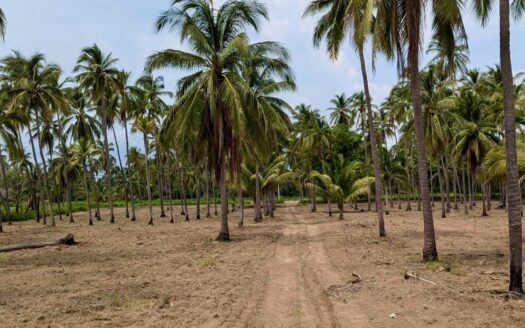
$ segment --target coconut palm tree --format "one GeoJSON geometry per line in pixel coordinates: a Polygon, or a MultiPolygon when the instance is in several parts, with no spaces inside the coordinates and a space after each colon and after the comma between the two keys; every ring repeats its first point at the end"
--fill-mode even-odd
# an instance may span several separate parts
{"type": "MultiPolygon", "coordinates": [[[[113,119],[109,104],[113,92],[116,88],[119,72],[114,66],[118,59],[112,57],[112,54],[104,54],[96,44],[83,49],[73,72],[77,73],[76,79],[84,93],[88,95],[91,102],[96,106],[97,114],[100,118],[104,140],[105,157],[109,159],[109,147],[108,130],[111,125],[113,119]]],[[[110,223],[115,223],[115,218],[113,206],[112,179],[112,168],[111,161],[106,161],[105,166],[105,176],[107,197],[110,214],[110,223]]]]}
{"type": "Polygon", "coordinates": [[[345,125],[349,127],[353,126],[355,122],[355,112],[352,111],[351,106],[352,101],[351,97],[347,97],[345,93],[340,94],[342,95],[337,95],[329,102],[334,106],[327,110],[331,111],[330,116],[330,124],[340,124],[345,125]]]}
{"type": "Polygon", "coordinates": [[[383,214],[382,201],[382,190],[376,133],[373,124],[372,100],[370,95],[366,65],[364,55],[364,47],[367,39],[371,31],[373,19],[374,1],[370,0],[314,0],[308,6],[305,11],[305,15],[315,15],[321,13],[322,16],[317,23],[314,33],[314,45],[319,46],[322,41],[326,40],[327,48],[330,58],[334,60],[338,58],[341,46],[345,40],[346,36],[350,34],[350,41],[354,46],[359,56],[367,110],[368,130],[370,138],[371,150],[375,180],[376,205],[379,227],[379,234],[381,237],[386,236],[383,214]]]}
{"type": "MultiPolygon", "coordinates": [[[[174,108],[173,120],[168,119],[165,124],[171,127],[165,130],[179,140],[183,139],[186,131],[198,129],[199,139],[208,139],[208,152],[212,166],[215,170],[215,176],[220,187],[221,201],[221,229],[217,240],[229,240],[229,232],[227,216],[228,208],[228,200],[226,179],[227,159],[236,160],[232,155],[232,140],[244,134],[244,116],[241,99],[245,83],[238,73],[238,60],[248,54],[248,38],[246,32],[249,27],[258,30],[260,18],[268,18],[266,7],[258,1],[228,0],[216,9],[212,1],[192,0],[173,1],[171,7],[160,15],[156,25],[157,30],[169,29],[180,32],[181,40],[189,46],[191,52],[169,49],[150,56],[146,65],[149,70],[171,67],[192,71],[191,74],[179,80],[177,95],[178,100],[174,108]]],[[[236,167],[238,163],[230,163],[232,167],[236,167]]]]}
{"type": "MultiPolygon", "coordinates": [[[[503,128],[505,137],[506,155],[506,184],[508,213],[509,235],[510,259],[510,268],[509,291],[523,294],[523,286],[522,269],[523,265],[522,250],[522,206],[521,189],[519,183],[518,158],[517,154],[514,85],[510,52],[510,7],[509,0],[499,0],[500,57],[501,72],[503,92],[503,103],[504,121],[503,128]]],[[[487,22],[492,8],[493,1],[489,0],[476,0],[473,5],[476,16],[484,26],[487,22]]],[[[512,2],[513,13],[516,19],[520,18],[525,10],[525,2],[516,0],[512,2]]]]}
{"type": "Polygon", "coordinates": [[[73,144],[68,148],[71,154],[71,158],[68,162],[68,168],[75,167],[80,164],[82,168],[83,184],[84,191],[86,199],[87,208],[88,212],[88,225],[93,225],[93,220],[91,204],[90,195],[89,184],[88,182],[90,173],[90,169],[88,165],[95,146],[92,140],[85,138],[78,139],[78,143],[73,144]]]}
{"type": "Polygon", "coordinates": [[[425,19],[424,15],[427,11],[431,16],[433,35],[433,39],[444,47],[447,53],[453,52],[458,44],[465,44],[466,36],[461,15],[462,1],[454,0],[436,0],[431,3],[431,10],[425,11],[427,2],[419,0],[412,0],[408,1],[381,1],[377,3],[376,16],[374,32],[374,52],[384,52],[388,58],[392,59],[396,58],[399,70],[404,70],[406,65],[409,78],[414,118],[417,158],[418,178],[423,208],[424,234],[423,261],[436,260],[438,257],[433,220],[429,185],[422,104],[420,80],[420,48],[423,38],[422,23],[425,19]]]}
{"type": "MultiPolygon", "coordinates": [[[[53,227],[55,224],[51,193],[49,182],[47,163],[43,149],[45,145],[41,145],[42,126],[51,121],[52,117],[52,109],[57,109],[64,110],[66,106],[65,98],[58,83],[61,74],[61,70],[57,65],[47,64],[44,55],[38,53],[28,58],[23,57],[20,53],[14,51],[14,54],[3,59],[3,74],[1,80],[8,85],[7,97],[10,99],[8,107],[8,110],[13,112],[21,111],[30,118],[35,118],[27,121],[27,128],[30,138],[30,142],[33,152],[33,157],[38,171],[39,167],[34,139],[35,135],[37,140],[40,158],[42,163],[44,188],[50,212],[51,222],[53,227]],[[34,126],[29,123],[33,122],[34,126]]],[[[46,220],[44,215],[44,225],[46,220]]]]}
{"type": "Polygon", "coordinates": [[[146,185],[148,200],[149,218],[148,225],[153,225],[152,195],[151,188],[151,179],[149,169],[149,157],[148,159],[150,145],[149,140],[150,136],[155,132],[157,126],[154,120],[146,116],[140,116],[136,118],[132,128],[132,133],[138,132],[142,132],[143,135],[144,151],[145,158],[144,159],[145,170],[146,180],[146,185]]]}

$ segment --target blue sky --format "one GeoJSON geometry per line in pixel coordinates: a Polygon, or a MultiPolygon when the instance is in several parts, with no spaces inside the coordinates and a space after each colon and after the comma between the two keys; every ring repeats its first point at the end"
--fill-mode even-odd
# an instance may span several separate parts
{"type": "MultiPolygon", "coordinates": [[[[179,48],[178,37],[167,32],[155,33],[154,22],[159,13],[169,7],[170,0],[8,0],[3,0],[0,5],[7,17],[8,22],[5,43],[0,45],[0,57],[8,54],[11,49],[17,49],[27,56],[37,51],[45,54],[49,62],[59,64],[69,76],[82,47],[96,43],[106,52],[111,52],[120,59],[118,66],[133,72],[133,78],[138,78],[142,72],[145,58],[154,52],[168,48],[179,48]]],[[[292,65],[297,76],[298,91],[284,96],[292,106],[304,102],[324,111],[333,95],[345,92],[349,94],[360,90],[362,86],[357,58],[351,47],[345,47],[338,61],[331,63],[323,49],[314,49],[311,39],[315,18],[301,19],[307,0],[262,0],[267,4],[270,14],[270,21],[264,23],[259,35],[252,34],[252,41],[267,40],[279,41],[289,48],[292,56],[292,65]]],[[[495,14],[484,30],[472,18],[471,12],[465,11],[465,21],[469,37],[471,66],[482,67],[494,65],[498,60],[499,53],[497,16],[495,14]]],[[[395,65],[379,58],[376,73],[370,75],[371,92],[375,102],[381,102],[397,79],[395,65]]],[[[525,68],[524,58],[525,44],[522,40],[525,30],[522,23],[512,25],[512,56],[515,73],[525,68]]],[[[173,90],[177,78],[182,73],[172,70],[160,72],[165,77],[167,89],[173,90]]],[[[119,140],[124,134],[118,131],[119,140]]]]}

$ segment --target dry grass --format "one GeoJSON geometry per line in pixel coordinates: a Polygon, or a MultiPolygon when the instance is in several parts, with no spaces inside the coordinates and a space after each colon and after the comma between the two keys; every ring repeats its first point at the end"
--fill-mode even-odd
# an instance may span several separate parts
{"type": "MultiPolygon", "coordinates": [[[[352,296],[370,319],[370,325],[374,325],[374,318],[388,318],[390,313],[396,313],[399,319],[389,319],[393,326],[480,327],[525,327],[525,304],[523,300],[508,300],[492,293],[506,288],[508,255],[506,218],[503,210],[493,210],[488,218],[477,217],[478,213],[465,217],[460,212],[451,214],[448,219],[435,219],[440,257],[440,262],[428,264],[420,263],[422,227],[420,212],[393,209],[387,219],[388,238],[378,238],[373,215],[368,213],[348,212],[343,222],[328,218],[325,208],[312,215],[306,206],[277,210],[276,218],[257,225],[248,220],[245,228],[236,228],[238,211],[231,216],[232,243],[214,242],[219,224],[218,219],[184,222],[179,215],[175,224],[168,224],[169,219],[157,219],[153,228],[146,225],[144,208],[139,214],[142,219],[134,223],[123,218],[123,211],[119,209],[116,225],[110,225],[106,220],[89,227],[84,215],[77,215],[75,225],[59,222],[57,228],[45,227],[27,222],[4,227],[7,232],[0,236],[0,244],[59,239],[71,231],[80,243],[76,246],[62,246],[0,254],[0,327],[170,327],[263,326],[268,316],[259,305],[267,295],[263,287],[268,283],[267,265],[273,258],[277,247],[306,242],[311,239],[321,242],[330,259],[330,269],[349,279],[354,271],[363,277],[362,287],[352,296]],[[420,282],[402,279],[405,268],[417,271],[420,275],[456,287],[460,293],[420,282]],[[317,226],[315,237],[303,235],[281,238],[284,228],[306,223],[317,226]]],[[[305,315],[298,304],[290,304],[289,312],[296,316],[305,315]]],[[[245,216],[250,219],[254,213],[250,208],[245,216]]]]}

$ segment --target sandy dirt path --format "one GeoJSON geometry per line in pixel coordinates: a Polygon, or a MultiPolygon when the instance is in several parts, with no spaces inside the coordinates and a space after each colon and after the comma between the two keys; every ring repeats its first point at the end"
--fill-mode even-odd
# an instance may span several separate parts
{"type": "Polygon", "coordinates": [[[324,240],[322,224],[313,222],[309,223],[303,216],[296,215],[287,208],[283,209],[286,222],[281,236],[276,243],[273,256],[267,264],[264,274],[261,292],[254,306],[249,307],[250,311],[245,316],[242,326],[283,327],[371,327],[375,326],[367,314],[351,294],[360,290],[359,282],[346,284],[353,277],[343,277],[332,265],[323,245],[324,240]]]}

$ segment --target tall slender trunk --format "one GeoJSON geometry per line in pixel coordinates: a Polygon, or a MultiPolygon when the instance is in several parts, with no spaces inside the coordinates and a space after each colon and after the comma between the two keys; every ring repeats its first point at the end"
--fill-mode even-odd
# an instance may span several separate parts
{"type": "Polygon", "coordinates": [[[465,174],[465,170],[462,170],[462,185],[463,183],[462,191],[464,210],[464,214],[467,215],[468,215],[468,211],[467,196],[467,184],[465,174]]]}
{"type": "Polygon", "coordinates": [[[491,186],[490,182],[486,187],[486,192],[487,210],[490,211],[491,211],[492,193],[491,186]]]}
{"type": "MultiPolygon", "coordinates": [[[[9,190],[8,183],[6,175],[4,160],[2,155],[0,152],[0,164],[2,177],[4,184],[5,195],[6,195],[5,201],[6,217],[7,215],[8,224],[11,224],[12,219],[11,214],[9,200],[9,190]]],[[[0,233],[1,231],[1,220],[0,222],[0,233]]]]}
{"type": "Polygon", "coordinates": [[[181,210],[180,214],[182,215],[186,215],[186,212],[184,208],[184,195],[185,193],[184,188],[184,184],[183,180],[184,180],[182,171],[183,170],[179,171],[179,180],[180,196],[180,200],[181,210]]]}
{"type": "Polygon", "coordinates": [[[434,207],[434,194],[433,177],[432,167],[431,164],[429,168],[429,172],[430,180],[429,178],[430,192],[431,202],[431,206],[434,207]]]}
{"type": "Polygon", "coordinates": [[[261,207],[260,183],[259,165],[257,163],[256,166],[255,187],[255,210],[254,208],[255,214],[255,222],[261,222],[263,218],[262,216],[261,207]]]}
{"type": "Polygon", "coordinates": [[[145,163],[146,183],[148,200],[149,220],[148,225],[153,225],[153,218],[152,201],[152,197],[151,186],[149,168],[148,162],[149,146],[148,138],[147,133],[143,132],[143,137],[145,152],[145,163]]]}
{"type": "Polygon", "coordinates": [[[453,185],[454,203],[454,210],[458,210],[459,209],[458,205],[457,192],[457,185],[458,179],[456,166],[454,164],[453,169],[453,185]]]}
{"type": "MultiPolygon", "coordinates": [[[[126,197],[130,196],[129,197],[131,205],[131,221],[136,221],[136,214],[134,194],[133,188],[132,175],[129,158],[129,140],[128,136],[127,117],[127,113],[125,113],[123,122],[124,126],[125,133],[126,153],[127,176],[128,180],[126,186],[126,197]]],[[[126,208],[126,212],[128,211],[126,208]]]]}
{"type": "Polygon", "coordinates": [[[469,210],[472,210],[473,208],[473,204],[472,189],[472,185],[471,181],[472,179],[469,166],[467,164],[467,176],[468,190],[469,206],[469,210]]]}
{"type": "Polygon", "coordinates": [[[108,205],[110,212],[110,223],[115,223],[115,218],[113,206],[112,181],[112,171],[110,155],[109,148],[108,129],[107,120],[105,100],[103,96],[102,107],[102,121],[103,139],[105,155],[105,176],[108,205]]]}
{"type": "Polygon", "coordinates": [[[170,223],[174,223],[173,204],[173,184],[172,179],[170,174],[168,174],[168,183],[169,201],[170,220],[170,223]]]}
{"type": "Polygon", "coordinates": [[[210,200],[210,193],[209,191],[210,175],[208,167],[208,165],[206,162],[206,171],[205,175],[206,181],[206,218],[210,218],[211,217],[210,210],[210,205],[211,207],[210,200]]]}
{"type": "Polygon", "coordinates": [[[43,173],[44,186],[48,203],[50,210],[51,224],[54,228],[55,224],[56,226],[55,221],[54,213],[53,209],[50,189],[48,181],[47,163],[46,162],[42,146],[40,140],[41,131],[40,126],[41,122],[39,116],[38,110],[34,110],[36,114],[35,117],[37,132],[37,141],[38,143],[40,156],[42,161],[43,173]]]}
{"type": "Polygon", "coordinates": [[[200,199],[201,195],[200,180],[200,168],[198,164],[196,167],[196,177],[195,181],[196,185],[195,187],[196,195],[196,219],[199,220],[201,219],[200,210],[200,199]]]}
{"type": "Polygon", "coordinates": [[[485,184],[481,184],[482,198],[482,215],[480,215],[484,217],[488,216],[486,204],[486,186],[485,184]]]}
{"type": "Polygon", "coordinates": [[[238,169],[237,176],[237,192],[239,200],[240,210],[240,218],[239,220],[238,227],[243,227],[244,219],[244,203],[243,192],[241,182],[241,169],[240,164],[238,169]]]}
{"type": "Polygon", "coordinates": [[[93,225],[92,210],[91,211],[90,194],[89,189],[87,176],[89,171],[86,164],[85,159],[82,159],[83,175],[83,184],[86,198],[86,202],[88,211],[88,217],[89,221],[88,222],[91,227],[93,225]]]}
{"type": "Polygon", "coordinates": [[[216,194],[215,185],[212,179],[212,190],[214,202],[214,215],[217,216],[218,216],[217,203],[216,194]]]}
{"type": "Polygon", "coordinates": [[[444,193],[444,183],[443,179],[444,173],[443,175],[444,170],[441,159],[440,161],[439,159],[437,165],[437,170],[436,170],[438,177],[438,182],[440,194],[441,202],[441,218],[446,218],[446,201],[444,193]]]}
{"type": "MultiPolygon", "coordinates": [[[[121,158],[120,149],[115,130],[114,126],[111,127],[113,134],[113,136],[117,152],[117,157],[119,162],[120,172],[122,175],[125,180],[125,175],[123,169],[123,163],[121,158]]],[[[126,185],[125,190],[125,217],[129,219],[129,204],[128,200],[129,196],[129,191],[126,185]]]]}
{"type": "Polygon", "coordinates": [[[230,241],[228,222],[228,194],[226,180],[226,161],[224,151],[220,154],[220,175],[219,180],[220,186],[221,208],[221,225],[220,232],[216,240],[223,241],[230,241]]]}
{"type": "Polygon", "coordinates": [[[158,155],[158,150],[157,148],[157,153],[155,156],[157,167],[157,186],[159,194],[160,202],[160,206],[161,212],[160,217],[162,218],[166,217],[164,209],[164,199],[163,201],[164,191],[162,177],[162,173],[161,175],[163,165],[162,160],[159,154],[158,155]]]}
{"type": "Polygon", "coordinates": [[[522,216],[521,191],[519,183],[519,175],[517,163],[516,131],[513,93],[514,89],[510,51],[510,35],[509,0],[500,0],[499,15],[500,13],[500,53],[502,80],[503,87],[504,123],[506,154],[506,163],[507,191],[509,233],[510,263],[509,267],[510,271],[509,290],[518,293],[523,293],[522,272],[522,216]]]}
{"type": "MultiPolygon", "coordinates": [[[[47,219],[45,213],[45,201],[41,179],[42,179],[39,162],[37,158],[36,147],[35,147],[33,135],[31,131],[31,127],[29,122],[27,126],[33,158],[35,165],[37,177],[37,191],[39,198],[38,204],[35,209],[39,214],[41,205],[43,209],[43,215],[42,222],[45,226],[47,223],[47,219]]],[[[37,218],[39,215],[37,213],[37,218]]],[[[36,196],[35,199],[36,202],[36,196]]]]}
{"type": "MultiPolygon", "coordinates": [[[[91,176],[93,183],[95,194],[96,209],[95,216],[98,222],[102,220],[100,212],[100,205],[99,200],[98,187],[95,176],[93,165],[91,163],[91,176]]],[[[91,162],[89,158],[87,160],[91,162]]]]}
{"type": "Polygon", "coordinates": [[[446,207],[446,213],[450,213],[451,209],[450,190],[450,185],[448,167],[448,157],[445,150],[445,154],[443,158],[443,171],[444,175],[443,176],[445,183],[445,187],[446,207]]]}
{"type": "MultiPolygon", "coordinates": [[[[57,193],[58,189],[58,187],[56,181],[51,176],[51,199],[53,200],[55,199],[54,195],[57,193]]],[[[60,222],[61,221],[63,221],[62,215],[61,202],[60,197],[57,202],[58,212],[60,222]]],[[[50,163],[53,163],[53,151],[51,147],[48,150],[50,158],[50,163]]]]}
{"type": "Polygon", "coordinates": [[[361,72],[363,76],[363,84],[365,91],[366,102],[368,121],[368,131],[370,138],[370,146],[372,154],[372,163],[374,167],[375,188],[376,196],[376,200],[377,220],[379,227],[379,236],[383,237],[386,236],[385,226],[385,222],[383,218],[383,206],[381,203],[381,195],[383,194],[381,182],[381,174],[379,170],[379,158],[376,134],[374,126],[374,116],[372,112],[372,101],[368,87],[368,77],[366,71],[365,57],[363,53],[363,47],[359,46],[359,60],[361,64],[361,72]]]}
{"type": "Polygon", "coordinates": [[[408,49],[408,63],[410,75],[410,86],[413,106],[417,156],[419,184],[421,195],[423,211],[424,233],[423,261],[428,261],[437,260],[438,256],[430,197],[430,193],[428,183],[425,140],[422,106],[422,101],[420,91],[419,58],[420,49],[419,48],[420,38],[421,16],[422,14],[421,1],[410,1],[407,18],[409,44],[408,49]]]}

